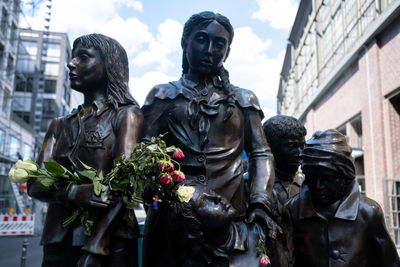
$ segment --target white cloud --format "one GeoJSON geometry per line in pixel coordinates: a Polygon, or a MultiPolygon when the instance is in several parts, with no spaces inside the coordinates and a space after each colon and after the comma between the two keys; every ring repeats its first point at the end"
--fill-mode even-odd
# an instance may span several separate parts
{"type": "Polygon", "coordinates": [[[161,72],[153,71],[155,72],[148,72],[143,75],[139,77],[131,77],[130,80],[129,85],[130,83],[130,89],[131,93],[134,97],[139,103],[141,105],[143,105],[145,99],[148,93],[155,85],[163,83],[167,83],[170,81],[178,80],[180,78],[178,77],[173,77],[161,72]]]}
{"type": "Polygon", "coordinates": [[[259,6],[259,10],[253,13],[252,18],[261,20],[263,22],[268,22],[272,28],[281,29],[285,29],[287,30],[291,28],[295,18],[297,11],[298,5],[298,1],[294,0],[255,0],[259,6]]]}
{"type": "Polygon", "coordinates": [[[135,17],[124,20],[118,16],[110,20],[99,32],[116,39],[120,42],[122,46],[126,49],[128,55],[138,52],[142,47],[144,45],[153,40],[152,34],[148,31],[148,27],[137,19],[135,17]]]}
{"type": "MultiPolygon", "coordinates": [[[[52,2],[51,24],[50,31],[67,32],[71,41],[81,35],[97,32],[108,34],[119,40],[128,39],[127,35],[131,36],[130,41],[137,39],[134,44],[147,39],[149,34],[145,25],[140,23],[136,18],[131,18],[123,21],[118,14],[118,8],[124,7],[132,7],[139,11],[143,11],[143,7],[140,1],[116,0],[70,0],[68,1],[58,0],[52,2]]],[[[44,28],[46,13],[48,10],[46,7],[47,2],[44,2],[36,8],[32,17],[31,10],[25,10],[25,16],[30,24],[28,26],[22,19],[23,27],[31,26],[34,29],[43,30],[44,28]]],[[[28,5],[24,6],[29,9],[28,5]]]]}
{"type": "Polygon", "coordinates": [[[183,28],[181,24],[174,20],[168,19],[158,26],[158,34],[155,40],[151,41],[147,50],[140,53],[134,58],[133,62],[135,67],[141,67],[156,63],[156,70],[164,72],[175,66],[176,63],[170,60],[168,57],[170,54],[180,49],[180,39],[182,32],[183,28]]]}
{"type": "Polygon", "coordinates": [[[124,5],[128,7],[132,7],[133,8],[137,11],[142,12],[144,11],[142,2],[138,1],[126,0],[117,0],[118,3],[124,5]]]}
{"type": "Polygon", "coordinates": [[[270,40],[263,40],[254,33],[250,27],[235,28],[235,37],[231,46],[231,52],[225,64],[226,67],[230,73],[230,79],[232,83],[240,87],[252,90],[257,96],[261,104],[263,110],[266,116],[271,116],[275,114],[275,108],[276,98],[279,81],[280,73],[284,56],[284,51],[281,51],[277,57],[270,57],[267,53],[268,48],[271,44],[270,40]]]}

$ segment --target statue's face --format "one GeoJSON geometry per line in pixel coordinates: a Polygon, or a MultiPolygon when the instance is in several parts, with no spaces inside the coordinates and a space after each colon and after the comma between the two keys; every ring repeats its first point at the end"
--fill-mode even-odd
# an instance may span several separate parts
{"type": "Polygon", "coordinates": [[[74,48],[72,52],[72,57],[71,61],[67,65],[70,71],[69,75],[71,83],[71,88],[72,88],[83,93],[86,91],[103,85],[105,81],[105,75],[103,66],[102,61],[99,54],[96,49],[91,48],[87,48],[83,47],[79,42],[74,48]]]}
{"type": "Polygon", "coordinates": [[[290,138],[280,141],[274,148],[274,156],[276,165],[278,169],[286,173],[296,173],[300,165],[301,158],[300,156],[303,149],[305,145],[305,137],[299,137],[297,138],[290,138]]]}
{"type": "Polygon", "coordinates": [[[204,28],[198,27],[194,29],[190,35],[185,50],[189,66],[188,74],[200,74],[204,75],[216,73],[222,65],[226,58],[229,52],[229,33],[222,25],[215,21],[213,21],[204,28]]]}
{"type": "Polygon", "coordinates": [[[235,213],[235,211],[227,200],[211,190],[207,190],[200,192],[196,199],[194,199],[194,204],[193,208],[197,218],[201,224],[202,229],[203,228],[204,233],[217,231],[221,229],[227,229],[233,220],[235,213]]]}
{"type": "Polygon", "coordinates": [[[305,176],[306,181],[310,189],[311,194],[314,205],[319,206],[324,206],[329,205],[341,199],[345,193],[347,184],[346,178],[342,177],[336,172],[328,168],[320,167],[309,167],[303,169],[305,176]]]}

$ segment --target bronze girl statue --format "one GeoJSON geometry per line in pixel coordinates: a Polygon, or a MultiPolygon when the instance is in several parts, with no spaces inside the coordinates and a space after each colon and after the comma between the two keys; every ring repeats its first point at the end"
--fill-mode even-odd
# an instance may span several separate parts
{"type": "MultiPolygon", "coordinates": [[[[78,38],[74,41],[71,60],[68,64],[71,87],[84,95],[84,103],[67,116],[57,118],[52,121],[46,134],[41,152],[38,159],[39,165],[50,157],[71,171],[81,168],[80,161],[105,174],[113,168],[113,159],[122,155],[129,156],[142,134],[143,117],[138,105],[129,92],[128,86],[129,74],[127,54],[124,49],[115,39],[99,34],[89,34],[78,38]]],[[[50,202],[41,241],[44,248],[43,266],[76,266],[78,261],[80,266],[88,266],[92,264],[96,266],[125,266],[129,255],[130,266],[135,266],[136,245],[138,232],[138,225],[124,218],[125,212],[119,200],[115,198],[104,202],[93,194],[93,185],[74,185],[70,184],[57,191],[51,191],[40,188],[38,179],[31,178],[28,183],[28,189],[29,195],[42,201],[50,202]],[[69,227],[63,227],[62,222],[78,207],[85,207],[101,215],[99,225],[95,225],[91,236],[87,237],[78,221],[69,227]],[[83,245],[86,251],[82,250],[83,245]]]]}
{"type": "MultiPolygon", "coordinates": [[[[230,83],[228,71],[222,66],[228,56],[234,32],[229,20],[224,16],[210,12],[202,12],[192,16],[185,24],[181,43],[183,51],[183,74],[180,80],[155,86],[148,95],[142,110],[144,117],[144,139],[147,140],[154,136],[168,132],[164,137],[167,145],[175,145],[183,150],[185,157],[180,163],[187,180],[202,184],[224,198],[236,211],[234,220],[245,220],[258,223],[274,237],[274,223],[270,218],[270,199],[267,195],[267,184],[273,174],[272,157],[261,126],[262,112],[257,98],[251,91],[236,87],[230,83]],[[249,157],[249,191],[246,190],[243,178],[242,153],[244,149],[249,157]]],[[[157,212],[149,207],[146,221],[143,248],[143,267],[168,266],[180,266],[182,258],[181,252],[175,249],[179,245],[170,238],[172,234],[166,226],[166,216],[161,205],[157,212]]],[[[217,216],[231,216],[223,213],[217,216]]]]}

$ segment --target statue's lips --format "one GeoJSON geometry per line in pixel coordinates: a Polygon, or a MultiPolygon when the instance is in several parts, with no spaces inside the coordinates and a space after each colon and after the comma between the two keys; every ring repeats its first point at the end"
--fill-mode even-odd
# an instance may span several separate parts
{"type": "Polygon", "coordinates": [[[213,63],[211,62],[213,61],[207,60],[202,60],[200,61],[201,65],[209,67],[211,67],[213,63]]]}
{"type": "Polygon", "coordinates": [[[74,74],[69,74],[70,81],[71,80],[77,79],[80,77],[74,74]]]}

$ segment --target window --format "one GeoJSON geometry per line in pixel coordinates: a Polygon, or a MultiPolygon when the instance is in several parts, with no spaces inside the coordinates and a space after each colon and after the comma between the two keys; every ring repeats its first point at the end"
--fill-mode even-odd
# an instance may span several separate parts
{"type": "Polygon", "coordinates": [[[26,83],[25,79],[23,77],[17,76],[15,78],[15,91],[22,92],[24,92],[25,91],[26,83]]]}
{"type": "Polygon", "coordinates": [[[14,0],[14,4],[13,11],[15,14],[19,14],[20,10],[20,0],[14,0]]]}
{"type": "Polygon", "coordinates": [[[43,99],[43,106],[42,111],[43,113],[48,115],[52,115],[56,116],[57,114],[57,106],[54,99],[43,99]]]}
{"type": "Polygon", "coordinates": [[[343,125],[338,127],[337,130],[338,131],[344,135],[346,135],[347,134],[346,129],[346,124],[343,125]]]}
{"type": "Polygon", "coordinates": [[[5,131],[1,129],[0,130],[0,153],[4,153],[5,139],[5,131]]]}
{"type": "Polygon", "coordinates": [[[9,56],[7,64],[6,74],[7,78],[11,80],[11,78],[14,72],[14,59],[10,56],[9,56]]]}
{"type": "Polygon", "coordinates": [[[14,111],[13,109],[13,113],[17,116],[23,120],[28,124],[30,123],[30,112],[18,111],[14,111]]]}
{"type": "Polygon", "coordinates": [[[355,119],[351,121],[351,126],[352,126],[354,130],[357,135],[357,148],[363,149],[362,133],[362,129],[361,116],[360,116],[355,119]]]}
{"type": "Polygon", "coordinates": [[[40,131],[42,132],[46,132],[48,128],[49,124],[50,126],[51,119],[48,119],[42,118],[40,125],[40,131]]]}
{"type": "Polygon", "coordinates": [[[2,111],[5,113],[7,113],[9,104],[10,96],[10,92],[9,94],[8,90],[4,90],[3,97],[2,107],[2,111]]]}
{"type": "Polygon", "coordinates": [[[45,65],[45,69],[44,74],[47,75],[57,76],[59,73],[59,63],[46,63],[45,65]]]}
{"type": "Polygon", "coordinates": [[[46,93],[55,93],[56,91],[57,80],[45,80],[44,91],[46,93]]]}
{"type": "Polygon", "coordinates": [[[2,13],[0,26],[0,30],[3,34],[4,36],[6,33],[8,21],[8,13],[7,11],[3,6],[2,13]]]}
{"type": "Polygon", "coordinates": [[[41,57],[43,58],[41,59],[47,62],[59,62],[60,60],[60,56],[61,52],[60,48],[60,44],[52,43],[44,43],[43,46],[43,50],[47,50],[45,52],[45,56],[41,57]]]}
{"type": "Polygon", "coordinates": [[[17,153],[19,152],[20,146],[20,140],[14,136],[10,135],[9,138],[9,145],[8,154],[11,158],[16,159],[18,158],[17,153]]]}
{"type": "Polygon", "coordinates": [[[31,153],[32,151],[31,146],[25,143],[24,143],[22,151],[22,156],[24,160],[26,159],[30,159],[31,157],[31,153]]]}
{"type": "Polygon", "coordinates": [[[400,248],[400,181],[396,179],[386,179],[386,183],[387,187],[385,188],[387,192],[387,205],[386,210],[389,211],[389,221],[387,222],[390,227],[391,232],[392,236],[397,248],[400,248]]]}
{"type": "Polygon", "coordinates": [[[0,69],[1,69],[3,65],[4,53],[4,47],[0,45],[0,69]]]}
{"type": "Polygon", "coordinates": [[[34,41],[21,41],[19,44],[18,49],[18,53],[16,69],[17,71],[25,73],[33,73],[35,72],[36,62],[35,63],[37,52],[37,43],[34,41]]]}
{"type": "Polygon", "coordinates": [[[358,176],[357,174],[356,179],[359,185],[359,189],[361,194],[365,196],[366,194],[365,189],[366,191],[365,187],[366,189],[365,184],[365,177],[363,176],[358,176]]]}
{"type": "Polygon", "coordinates": [[[31,106],[32,98],[29,96],[15,96],[12,102],[12,110],[15,111],[24,111],[29,113],[31,110],[31,106]]]}
{"type": "Polygon", "coordinates": [[[37,42],[35,41],[22,40],[20,41],[19,50],[19,54],[27,54],[31,56],[36,56],[37,54],[38,49],[37,48],[37,42]]]}
{"type": "Polygon", "coordinates": [[[11,28],[10,39],[10,44],[13,45],[14,45],[17,39],[17,26],[13,23],[11,28]]]}

